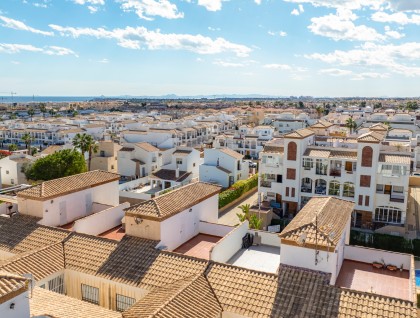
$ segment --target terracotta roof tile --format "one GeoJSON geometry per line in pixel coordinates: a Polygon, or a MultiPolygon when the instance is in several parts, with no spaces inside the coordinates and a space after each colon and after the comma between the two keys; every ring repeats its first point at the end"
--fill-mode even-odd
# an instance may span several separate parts
{"type": "Polygon", "coordinates": [[[228,148],[221,148],[220,151],[229,156],[239,160],[243,158],[244,156],[241,154],[235,151],[228,148]]]}
{"type": "Polygon", "coordinates": [[[379,157],[379,162],[389,163],[398,164],[403,164],[410,165],[411,160],[411,156],[410,155],[406,155],[388,154],[380,154],[379,157]]]}
{"type": "Polygon", "coordinates": [[[0,273],[0,305],[5,300],[6,296],[11,294],[20,290],[23,292],[23,291],[27,290],[27,285],[28,279],[20,275],[19,275],[9,272],[1,270],[0,273]]]}
{"type": "Polygon", "coordinates": [[[116,312],[93,304],[50,291],[37,287],[35,287],[31,298],[29,299],[31,316],[62,318],[121,318],[121,313],[116,312]]]}
{"type": "Polygon", "coordinates": [[[19,192],[17,197],[39,200],[45,200],[71,193],[114,181],[119,180],[119,175],[117,174],[99,170],[97,170],[52,180],[43,182],[37,185],[19,192]]]}
{"type": "Polygon", "coordinates": [[[367,142],[378,143],[383,140],[385,136],[382,134],[378,132],[374,131],[370,131],[370,132],[363,134],[357,138],[357,141],[367,142]]]}
{"type": "Polygon", "coordinates": [[[347,159],[357,159],[357,151],[334,150],[325,149],[311,148],[307,148],[304,153],[303,156],[315,157],[316,158],[347,159]]]}
{"type": "Polygon", "coordinates": [[[354,203],[352,202],[332,197],[313,197],[300,211],[279,235],[281,239],[282,243],[288,242],[292,242],[296,244],[303,244],[307,247],[310,245],[315,245],[334,248],[341,238],[342,233],[345,229],[354,207],[354,203]],[[303,237],[303,243],[297,242],[303,237]]]}
{"type": "Polygon", "coordinates": [[[150,318],[154,317],[167,318],[179,317],[188,318],[212,318],[221,317],[222,310],[210,285],[206,278],[202,274],[186,278],[175,282],[166,286],[160,287],[154,289],[142,299],[122,314],[124,318],[150,318]]]}
{"type": "Polygon", "coordinates": [[[315,134],[314,131],[311,130],[306,128],[301,128],[303,129],[300,129],[284,135],[285,138],[289,138],[302,139],[310,136],[315,134]]]}
{"type": "Polygon", "coordinates": [[[199,203],[219,193],[222,188],[219,186],[202,182],[195,182],[197,183],[192,183],[155,198],[131,207],[126,210],[126,215],[139,216],[155,219],[165,219],[199,203]]]}
{"type": "Polygon", "coordinates": [[[284,148],[283,146],[279,146],[269,145],[265,144],[263,152],[266,153],[276,153],[283,154],[284,152],[284,148]]]}
{"type": "Polygon", "coordinates": [[[140,143],[135,143],[136,146],[148,152],[158,152],[159,150],[159,149],[149,143],[145,142],[138,142],[140,143]]]}

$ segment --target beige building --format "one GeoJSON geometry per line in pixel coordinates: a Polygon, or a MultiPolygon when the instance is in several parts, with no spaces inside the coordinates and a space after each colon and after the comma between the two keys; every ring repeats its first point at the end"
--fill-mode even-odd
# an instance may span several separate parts
{"type": "Polygon", "coordinates": [[[98,144],[98,151],[92,154],[91,171],[96,170],[101,170],[116,173],[118,172],[118,168],[117,161],[118,152],[122,147],[112,141],[100,141],[98,144]]]}

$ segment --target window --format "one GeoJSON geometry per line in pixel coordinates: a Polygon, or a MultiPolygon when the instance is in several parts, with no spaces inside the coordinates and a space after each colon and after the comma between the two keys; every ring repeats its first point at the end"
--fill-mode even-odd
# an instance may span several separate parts
{"type": "Polygon", "coordinates": [[[294,186],[291,190],[291,197],[295,197],[295,189],[294,186]]]}
{"type": "Polygon", "coordinates": [[[9,174],[9,170],[6,170],[6,174],[9,174]]]}
{"type": "Polygon", "coordinates": [[[365,206],[369,206],[370,202],[370,197],[369,196],[365,196],[365,206]]]}
{"type": "Polygon", "coordinates": [[[296,176],[296,169],[288,168],[287,169],[287,179],[291,180],[295,180],[296,176]]]}
{"type": "Polygon", "coordinates": [[[11,179],[11,183],[13,186],[14,183],[14,179],[11,179]]]}
{"type": "Polygon", "coordinates": [[[329,195],[333,195],[337,196],[340,195],[340,183],[337,181],[331,181],[329,187],[329,195]]]}
{"type": "Polygon", "coordinates": [[[325,175],[327,174],[328,162],[328,161],[321,159],[316,159],[316,174],[319,175],[325,175]]]}
{"type": "Polygon", "coordinates": [[[114,169],[114,165],[111,165],[111,169],[113,170],[114,169]]]}
{"type": "Polygon", "coordinates": [[[370,187],[371,181],[371,176],[369,175],[361,175],[360,178],[360,186],[363,187],[370,187]]]}
{"type": "Polygon", "coordinates": [[[178,165],[182,165],[182,161],[183,162],[181,158],[177,158],[176,160],[176,164],[178,165]]]}
{"type": "Polygon", "coordinates": [[[49,290],[60,294],[64,294],[64,275],[61,275],[52,279],[48,282],[48,288],[49,290]]]}
{"type": "Polygon", "coordinates": [[[305,170],[309,170],[313,168],[313,159],[311,158],[303,158],[303,166],[305,170]]]}
{"type": "Polygon", "coordinates": [[[358,201],[358,205],[361,206],[363,203],[363,195],[359,195],[358,201]]]}
{"type": "Polygon", "coordinates": [[[401,223],[402,213],[403,212],[399,209],[394,207],[385,207],[381,206],[383,207],[377,207],[375,210],[375,221],[380,222],[397,223],[401,223]]]}
{"type": "Polygon", "coordinates": [[[101,150],[100,152],[100,156],[103,157],[105,157],[105,151],[101,150]]]}
{"type": "Polygon", "coordinates": [[[379,193],[383,193],[384,191],[384,185],[382,184],[377,184],[376,187],[376,192],[379,193]]]}
{"type": "Polygon", "coordinates": [[[196,163],[193,163],[193,167],[197,166],[196,165],[196,163]]]}
{"type": "Polygon", "coordinates": [[[82,294],[82,300],[95,304],[99,305],[99,288],[98,288],[83,284],[81,284],[82,294]]]}
{"type": "Polygon", "coordinates": [[[404,191],[404,187],[400,186],[393,186],[392,191],[395,193],[403,193],[404,191]]]}
{"type": "Polygon", "coordinates": [[[287,149],[287,160],[296,161],[297,149],[297,144],[294,142],[289,142],[287,149]]]}
{"type": "Polygon", "coordinates": [[[362,161],[361,166],[364,167],[372,167],[373,149],[369,146],[365,146],[362,151],[362,161]]]}
{"type": "Polygon", "coordinates": [[[129,297],[118,294],[116,294],[116,310],[121,312],[126,310],[132,306],[136,301],[134,298],[129,297]]]}
{"type": "Polygon", "coordinates": [[[354,184],[350,182],[345,182],[343,186],[343,196],[346,197],[354,198],[354,184]]]}
{"type": "Polygon", "coordinates": [[[286,187],[286,196],[289,196],[289,187],[286,187]]]}

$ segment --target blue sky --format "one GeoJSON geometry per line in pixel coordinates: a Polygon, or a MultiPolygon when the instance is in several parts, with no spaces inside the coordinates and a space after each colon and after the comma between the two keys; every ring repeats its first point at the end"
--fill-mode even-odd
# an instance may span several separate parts
{"type": "Polygon", "coordinates": [[[0,6],[0,96],[13,90],[20,95],[80,95],[84,96],[147,95],[176,94],[180,95],[247,94],[333,96],[420,96],[420,1],[416,0],[2,0],[0,6]]]}

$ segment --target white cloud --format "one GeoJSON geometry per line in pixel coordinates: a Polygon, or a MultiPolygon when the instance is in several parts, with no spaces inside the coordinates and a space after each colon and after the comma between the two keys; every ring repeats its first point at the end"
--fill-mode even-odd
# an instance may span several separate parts
{"type": "Polygon", "coordinates": [[[351,66],[374,67],[377,69],[381,69],[408,76],[420,76],[420,67],[415,62],[420,60],[420,43],[416,42],[409,42],[399,45],[390,44],[384,45],[380,45],[372,43],[366,43],[358,48],[347,51],[337,50],[333,52],[325,54],[316,53],[307,55],[305,55],[305,58],[319,60],[326,63],[343,66],[351,66]]]}
{"type": "Polygon", "coordinates": [[[263,0],[254,0],[254,2],[258,5],[260,5],[262,1],[263,0]]]}
{"type": "Polygon", "coordinates": [[[221,31],[221,28],[209,27],[208,26],[208,30],[213,31],[221,31]]]}
{"type": "Polygon", "coordinates": [[[4,16],[0,16],[0,21],[4,22],[0,24],[4,27],[13,29],[18,30],[28,31],[29,32],[48,36],[52,36],[55,34],[52,32],[44,31],[36,29],[26,25],[26,24],[21,21],[15,20],[4,16]]]}
{"type": "Polygon", "coordinates": [[[262,66],[265,68],[270,69],[290,70],[293,68],[289,65],[285,64],[266,64],[262,66]]]}
{"type": "Polygon", "coordinates": [[[298,9],[294,9],[291,11],[291,15],[295,15],[296,16],[300,15],[300,11],[299,13],[298,9]]]}
{"type": "Polygon", "coordinates": [[[203,6],[209,11],[217,11],[221,10],[222,6],[222,0],[198,0],[198,5],[203,6]]]}
{"type": "Polygon", "coordinates": [[[394,10],[401,11],[415,11],[420,12],[420,1],[416,0],[389,0],[391,6],[394,10]]]}
{"type": "Polygon", "coordinates": [[[144,27],[127,27],[123,29],[118,28],[111,30],[107,30],[103,28],[93,29],[95,28],[82,28],[64,27],[56,25],[49,25],[52,29],[59,32],[64,36],[70,36],[76,38],[83,36],[87,36],[94,37],[98,39],[112,39],[116,40],[118,45],[125,48],[136,49],[146,48],[150,50],[185,50],[194,52],[200,54],[216,54],[226,52],[231,52],[241,57],[248,56],[251,50],[248,46],[233,43],[219,37],[215,39],[198,34],[199,35],[168,33],[162,33],[158,30],[152,31],[144,27]]]}
{"type": "Polygon", "coordinates": [[[103,58],[103,59],[97,61],[98,63],[107,64],[110,62],[107,58],[103,58]]]}
{"type": "Polygon", "coordinates": [[[25,52],[32,52],[41,53],[49,55],[56,55],[60,56],[67,55],[73,55],[77,57],[77,54],[73,51],[67,48],[55,46],[47,46],[43,48],[32,46],[34,45],[22,44],[18,44],[0,43],[0,53],[15,54],[25,52]]]}
{"type": "Polygon", "coordinates": [[[395,39],[400,39],[404,37],[406,35],[404,34],[394,30],[386,30],[385,34],[390,38],[395,39]]]}
{"type": "Polygon", "coordinates": [[[352,11],[345,9],[339,9],[336,13],[320,17],[315,17],[311,19],[312,24],[308,26],[311,32],[318,35],[331,38],[336,41],[342,40],[359,41],[377,41],[384,40],[385,36],[378,33],[375,29],[362,25],[357,26],[352,22],[358,18],[352,11]]]}
{"type": "Polygon", "coordinates": [[[387,73],[368,72],[364,72],[360,73],[355,73],[351,80],[356,80],[373,79],[378,79],[389,78],[389,74],[387,73]]]}
{"type": "Polygon", "coordinates": [[[217,60],[212,63],[215,65],[216,65],[224,67],[232,67],[236,68],[240,67],[244,67],[245,65],[244,63],[240,63],[228,62],[220,60],[217,60]]]}
{"type": "Polygon", "coordinates": [[[377,10],[388,0],[285,0],[283,1],[294,3],[298,3],[302,4],[305,3],[310,4],[316,7],[340,8],[351,9],[351,10],[356,9],[360,9],[366,7],[377,10]]]}
{"type": "Polygon", "coordinates": [[[298,7],[300,13],[303,13],[304,12],[304,8],[302,4],[299,4],[298,7]]]}
{"type": "Polygon", "coordinates": [[[11,61],[12,64],[16,65],[20,65],[21,63],[18,61],[11,61]]]}
{"type": "Polygon", "coordinates": [[[99,7],[105,5],[105,0],[74,0],[72,1],[76,4],[82,5],[86,5],[88,9],[91,13],[96,13],[99,9],[99,7]]]}
{"type": "Polygon", "coordinates": [[[287,33],[284,31],[275,32],[271,31],[268,31],[267,33],[272,36],[277,36],[277,35],[281,37],[283,37],[287,36],[287,33]]]}
{"type": "Polygon", "coordinates": [[[333,68],[329,68],[331,69],[323,69],[319,71],[322,74],[326,74],[331,76],[335,76],[336,77],[349,75],[353,73],[352,71],[348,70],[333,68]]]}
{"type": "Polygon", "coordinates": [[[119,0],[122,4],[121,6],[124,11],[133,11],[141,18],[147,20],[153,20],[153,17],[157,16],[168,19],[174,19],[183,18],[184,14],[178,11],[178,9],[176,5],[167,0],[119,0]]]}
{"type": "Polygon", "coordinates": [[[402,24],[400,25],[413,24],[420,25],[420,15],[414,14],[412,14],[410,18],[406,13],[400,12],[389,14],[385,12],[381,11],[377,11],[379,12],[376,12],[371,16],[372,20],[378,22],[393,23],[402,24]]]}

